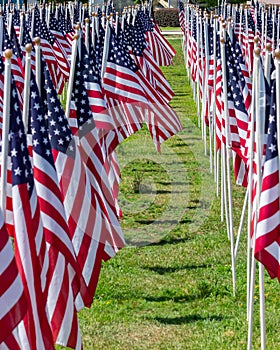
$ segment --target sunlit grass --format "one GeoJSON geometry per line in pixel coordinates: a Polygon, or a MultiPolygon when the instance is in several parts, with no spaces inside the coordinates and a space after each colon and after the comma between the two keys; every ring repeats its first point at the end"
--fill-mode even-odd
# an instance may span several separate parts
{"type": "MultiPolygon", "coordinates": [[[[130,245],[120,251],[117,256],[103,265],[95,299],[91,309],[80,312],[80,320],[85,350],[102,349],[143,349],[166,350],[175,349],[190,350],[245,349],[247,341],[246,298],[246,235],[243,231],[237,263],[237,289],[235,298],[232,293],[230,247],[227,237],[225,224],[220,220],[220,200],[215,196],[216,186],[209,170],[209,159],[204,153],[200,130],[197,126],[197,114],[192,95],[187,79],[181,51],[181,40],[171,41],[178,53],[174,60],[174,66],[164,68],[164,72],[176,94],[171,104],[180,116],[184,129],[182,133],[170,139],[164,146],[161,156],[157,155],[147,130],[143,130],[119,147],[118,153],[123,179],[120,189],[120,202],[124,215],[121,221],[126,239],[130,245]]],[[[280,341],[278,331],[280,325],[279,306],[279,287],[277,281],[271,281],[266,275],[267,311],[267,349],[274,350],[280,348],[280,341]]],[[[233,197],[236,233],[244,196],[244,189],[233,186],[233,197]]],[[[255,299],[255,323],[253,349],[260,349],[258,297],[255,299]]]]}

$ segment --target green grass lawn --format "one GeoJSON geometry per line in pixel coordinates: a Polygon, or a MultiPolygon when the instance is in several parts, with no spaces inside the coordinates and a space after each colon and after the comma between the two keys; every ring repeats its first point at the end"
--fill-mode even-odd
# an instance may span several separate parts
{"type": "MultiPolygon", "coordinates": [[[[220,221],[220,201],[215,194],[215,184],[209,169],[209,158],[204,155],[200,129],[197,126],[197,115],[190,88],[187,79],[181,49],[181,41],[171,40],[178,53],[174,60],[174,66],[164,68],[164,72],[176,94],[171,104],[180,117],[185,130],[164,144],[161,156],[156,153],[148,131],[144,129],[123,143],[118,150],[123,179],[120,190],[120,204],[123,210],[122,226],[128,245],[118,253],[116,257],[107,262],[103,266],[94,302],[91,308],[81,311],[79,315],[85,350],[102,349],[142,349],[167,350],[171,349],[194,350],[245,349],[247,341],[246,300],[246,233],[243,232],[237,264],[237,286],[236,297],[232,295],[230,245],[227,237],[225,224],[220,221]]],[[[266,275],[267,339],[267,349],[273,350],[280,349],[280,339],[278,332],[280,324],[279,307],[279,286],[277,281],[271,281],[266,275]]],[[[234,199],[235,231],[238,224],[244,196],[244,189],[233,186],[234,199]]],[[[253,349],[260,349],[258,298],[256,293],[255,304],[255,324],[253,349]]]]}
{"type": "Polygon", "coordinates": [[[162,31],[180,31],[181,30],[180,27],[162,27],[164,26],[160,27],[162,31]]]}

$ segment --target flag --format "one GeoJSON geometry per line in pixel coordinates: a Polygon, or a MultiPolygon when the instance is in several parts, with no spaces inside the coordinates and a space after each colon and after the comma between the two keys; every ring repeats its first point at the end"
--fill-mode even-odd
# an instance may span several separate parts
{"type": "Polygon", "coordinates": [[[180,131],[182,127],[177,115],[173,110],[161,97],[153,87],[147,80],[130,57],[129,53],[120,45],[112,29],[109,27],[110,35],[107,62],[103,82],[103,86],[107,99],[109,107],[116,109],[116,107],[130,119],[140,122],[146,120],[147,125],[154,142],[157,150],[160,150],[160,144],[171,136],[180,131]]]}
{"type": "Polygon", "coordinates": [[[184,6],[183,2],[179,0],[178,2],[179,18],[180,27],[182,32],[185,33],[185,15],[184,6]]]}
{"type": "Polygon", "coordinates": [[[25,295],[27,299],[27,313],[23,320],[18,327],[18,337],[21,345],[20,348],[27,348],[32,350],[43,349],[54,349],[52,334],[45,308],[46,304],[46,298],[45,289],[48,277],[46,272],[49,262],[41,219],[36,190],[34,184],[33,174],[28,152],[27,143],[16,91],[14,86],[12,86],[11,103],[10,138],[10,154],[12,166],[12,195],[14,222],[14,228],[15,232],[14,237],[15,255],[17,264],[23,283],[25,295]]]}
{"type": "Polygon", "coordinates": [[[80,155],[79,151],[71,132],[70,127],[54,88],[47,69],[45,66],[45,90],[46,94],[45,99],[47,104],[49,125],[49,132],[53,154],[64,205],[71,238],[79,266],[82,272],[83,277],[87,287],[85,290],[81,290],[76,301],[77,310],[84,306],[90,306],[92,302],[97,284],[102,260],[107,258],[112,255],[110,245],[106,241],[110,241],[110,237],[106,237],[106,240],[100,240],[102,223],[99,218],[102,218],[101,210],[96,198],[92,193],[92,187],[80,155]]]}
{"type": "Polygon", "coordinates": [[[277,130],[278,126],[276,120],[276,110],[279,106],[276,107],[276,82],[274,82],[272,87],[271,94],[270,113],[269,118],[267,143],[265,160],[263,169],[262,186],[261,192],[257,226],[256,231],[255,256],[266,268],[271,278],[277,277],[280,282],[280,214],[279,195],[280,191],[279,174],[279,153],[277,143],[277,130]]]}
{"type": "Polygon", "coordinates": [[[49,279],[47,287],[47,308],[54,341],[56,343],[76,349],[81,349],[81,339],[75,304],[75,299],[80,289],[81,273],[77,263],[73,246],[71,240],[62,199],[48,135],[47,127],[44,115],[44,110],[36,82],[32,75],[30,90],[30,106],[32,142],[32,154],[35,185],[37,192],[45,238],[47,243],[48,256],[50,261],[48,271],[49,279]]]}
{"type": "Polygon", "coordinates": [[[125,25],[125,29],[124,33],[126,37],[126,40],[130,47],[130,51],[132,56],[136,61],[138,66],[141,70],[146,79],[150,82],[164,100],[168,103],[170,102],[174,95],[174,93],[170,85],[165,78],[162,72],[154,58],[145,40],[145,31],[139,16],[136,16],[134,26],[128,23],[125,25]]]}
{"type": "Polygon", "coordinates": [[[26,314],[27,308],[22,281],[21,282],[20,275],[16,263],[13,248],[5,225],[3,216],[1,211],[0,216],[0,287],[0,326],[1,330],[0,335],[0,345],[9,336],[26,314]]]}
{"type": "MultiPolygon", "coordinates": [[[[76,60],[73,91],[72,94],[72,105],[75,109],[78,131],[78,140],[77,142],[82,159],[92,187],[92,193],[96,201],[96,205],[101,208],[95,212],[100,211],[100,217],[96,215],[96,221],[101,223],[101,227],[99,242],[97,239],[97,232],[91,236],[96,239],[98,244],[105,242],[109,246],[112,253],[111,257],[116,254],[118,250],[124,246],[124,240],[121,228],[118,220],[115,202],[116,198],[113,197],[112,188],[111,184],[108,178],[108,171],[107,167],[110,166],[107,159],[107,149],[101,145],[98,138],[98,134],[90,107],[85,87],[83,73],[85,69],[82,58],[80,61],[78,56],[76,60]]],[[[98,261],[94,262],[98,265],[98,261]]]]}

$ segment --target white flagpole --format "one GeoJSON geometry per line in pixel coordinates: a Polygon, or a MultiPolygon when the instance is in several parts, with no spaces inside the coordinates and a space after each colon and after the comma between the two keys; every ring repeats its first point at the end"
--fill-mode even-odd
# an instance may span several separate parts
{"type": "Polygon", "coordinates": [[[40,38],[38,37],[37,36],[34,40],[35,44],[35,48],[36,66],[36,81],[38,86],[39,92],[40,94],[41,92],[41,53],[40,42],[40,38]]]}
{"type": "MultiPolygon", "coordinates": [[[[254,231],[252,247],[251,273],[249,305],[248,322],[249,320],[248,329],[248,337],[247,350],[252,350],[253,320],[254,298],[255,270],[256,272],[256,261],[254,257],[257,224],[258,218],[259,200],[261,189],[261,184],[262,176],[261,172],[262,162],[262,122],[260,114],[260,95],[259,97],[261,87],[260,82],[260,59],[261,49],[257,48],[255,51],[255,55],[254,66],[256,70],[254,77],[255,91],[254,104],[252,113],[256,112],[255,113],[256,129],[256,152],[257,179],[257,184],[255,204],[255,214],[254,231]]],[[[266,337],[265,330],[265,320],[264,285],[264,272],[263,265],[259,263],[259,276],[260,308],[260,314],[261,336],[261,349],[265,350],[266,337]]]]}
{"type": "Polygon", "coordinates": [[[3,28],[4,24],[3,21],[3,17],[0,13],[0,47],[1,53],[2,55],[3,40],[3,30],[4,26],[3,28]]]}
{"type": "Polygon", "coordinates": [[[7,165],[9,144],[8,140],[10,124],[10,108],[11,86],[11,66],[12,50],[9,49],[4,52],[5,58],[5,69],[4,92],[3,114],[2,139],[2,148],[1,171],[1,178],[0,182],[1,196],[1,208],[5,219],[6,213],[6,193],[7,171],[7,165]]]}
{"type": "Polygon", "coordinates": [[[72,48],[71,64],[70,73],[67,89],[66,107],[65,112],[66,117],[69,118],[70,114],[71,100],[72,93],[74,81],[75,68],[77,55],[78,46],[79,36],[78,34],[75,34],[73,39],[72,48]]]}
{"type": "Polygon", "coordinates": [[[110,26],[111,25],[107,24],[105,33],[104,44],[103,54],[102,61],[101,75],[101,79],[102,81],[105,73],[105,70],[107,62],[108,52],[109,45],[110,31],[110,26]]]}
{"type": "Polygon", "coordinates": [[[90,27],[90,21],[87,17],[85,20],[85,45],[88,51],[89,51],[89,43],[90,27]]]}
{"type": "Polygon", "coordinates": [[[20,30],[19,41],[20,45],[22,45],[23,39],[23,31],[24,27],[23,29],[24,21],[23,23],[24,18],[24,14],[25,13],[21,12],[20,17],[20,30]]]}
{"type": "Polygon", "coordinates": [[[31,58],[32,44],[27,44],[25,47],[26,52],[25,67],[24,87],[24,91],[23,110],[23,121],[26,132],[27,132],[28,128],[29,105],[30,97],[30,86],[31,66],[31,58]]]}

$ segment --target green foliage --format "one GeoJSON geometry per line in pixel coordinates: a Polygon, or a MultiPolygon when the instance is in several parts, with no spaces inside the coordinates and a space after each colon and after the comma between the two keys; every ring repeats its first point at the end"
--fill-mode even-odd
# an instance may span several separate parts
{"type": "Polygon", "coordinates": [[[177,27],[179,26],[178,13],[178,9],[174,8],[175,9],[162,8],[164,9],[156,9],[154,12],[154,18],[156,22],[157,23],[161,26],[166,27],[177,27]]]}

